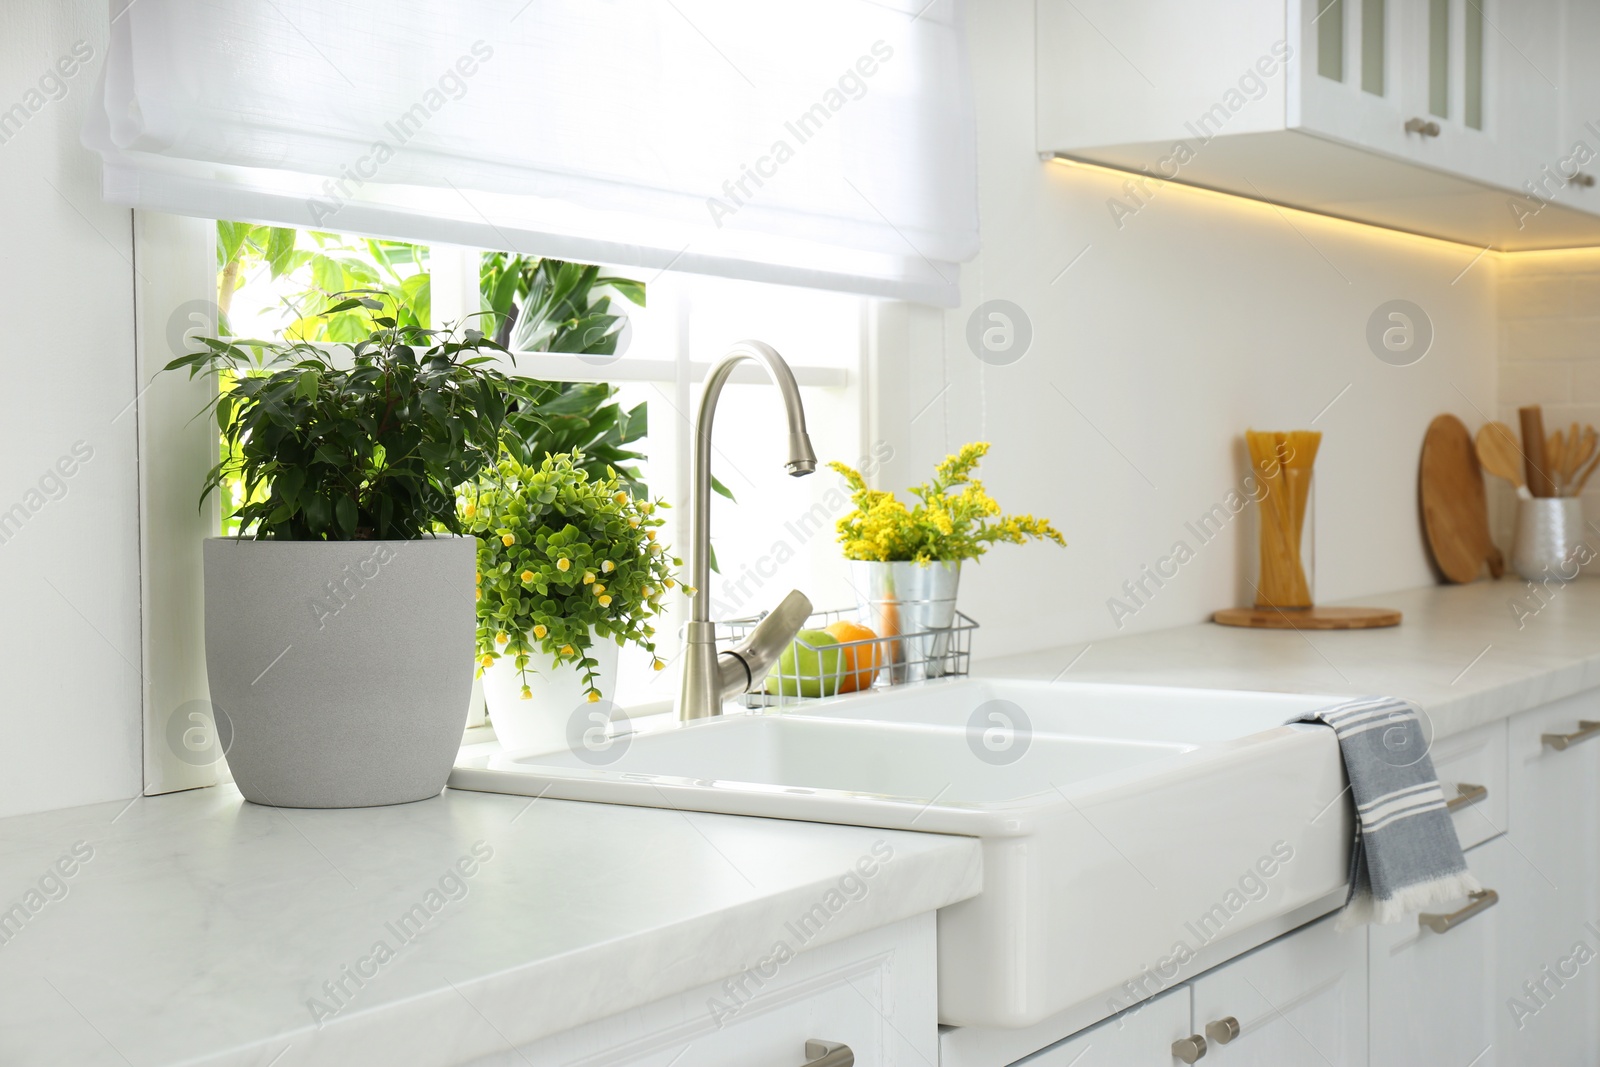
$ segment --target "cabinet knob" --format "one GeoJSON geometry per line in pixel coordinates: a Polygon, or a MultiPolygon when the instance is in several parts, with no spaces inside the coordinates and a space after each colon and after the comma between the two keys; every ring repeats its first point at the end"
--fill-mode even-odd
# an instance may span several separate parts
{"type": "Polygon", "coordinates": [[[1207,1049],[1207,1041],[1202,1035],[1194,1034],[1174,1042],[1172,1046],[1172,1056],[1186,1064],[1192,1064],[1205,1056],[1207,1049]]]}
{"type": "Polygon", "coordinates": [[[1438,137],[1442,131],[1438,122],[1417,117],[1407,121],[1404,128],[1407,133],[1415,133],[1427,137],[1438,137]]]}
{"type": "Polygon", "coordinates": [[[805,1054],[807,1058],[804,1067],[851,1067],[856,1062],[852,1051],[846,1044],[810,1039],[805,1042],[805,1054]]]}
{"type": "Polygon", "coordinates": [[[1225,1045],[1237,1038],[1240,1034],[1241,1028],[1236,1017],[1228,1016],[1208,1023],[1205,1028],[1205,1037],[1218,1045],[1225,1045]]]}
{"type": "Polygon", "coordinates": [[[1586,188],[1590,188],[1594,187],[1596,183],[1596,179],[1593,175],[1581,172],[1577,172],[1569,180],[1570,183],[1586,188]]]}

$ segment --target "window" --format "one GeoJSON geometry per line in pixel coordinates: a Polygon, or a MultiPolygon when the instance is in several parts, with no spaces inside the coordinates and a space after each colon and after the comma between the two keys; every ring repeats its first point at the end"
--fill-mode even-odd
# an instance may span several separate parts
{"type": "MultiPolygon", "coordinates": [[[[652,494],[672,503],[663,538],[688,565],[692,422],[705,372],[735,341],[764,339],[787,358],[801,386],[818,458],[859,465],[866,451],[860,390],[865,300],[853,295],[618,266],[604,271],[646,283],[645,307],[614,299],[629,317],[615,358],[597,358],[555,353],[518,354],[516,371],[550,381],[608,381],[625,409],[648,403],[648,434],[633,447],[647,456],[638,467],[652,494]]],[[[711,576],[712,615],[722,619],[752,614],[773,606],[790,588],[801,588],[821,610],[853,602],[834,548],[833,524],[844,509],[832,472],[791,480],[783,471],[787,440],[781,428],[779,396],[753,364],[728,384],[717,411],[713,472],[736,499],[713,496],[712,530],[720,571],[711,576]]],[[[359,287],[383,287],[406,301],[422,325],[438,328],[485,308],[477,280],[485,251],[376,241],[336,234],[219,224],[219,300],[222,328],[237,337],[305,336],[336,341],[359,337],[359,323],[318,324],[311,318],[326,292],[359,287]]],[[[670,637],[661,650],[670,657],[668,670],[655,673],[642,649],[623,649],[615,702],[632,711],[664,709],[677,695],[676,642],[670,637]]],[[[687,601],[679,596],[657,629],[674,635],[687,617],[687,601]]]]}

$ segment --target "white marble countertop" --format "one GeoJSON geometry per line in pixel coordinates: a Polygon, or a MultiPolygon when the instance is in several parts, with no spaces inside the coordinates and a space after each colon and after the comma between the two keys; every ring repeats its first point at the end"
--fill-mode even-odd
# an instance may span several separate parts
{"type": "Polygon", "coordinates": [[[1537,587],[1510,576],[1463,586],[1439,586],[1364,597],[1351,603],[1400,609],[1404,619],[1399,627],[1360,631],[1287,631],[1235,628],[1205,623],[1001,658],[982,659],[973,673],[993,677],[1358,695],[1382,694],[1408,698],[1421,706],[1438,738],[1457,733],[1600,685],[1600,580],[1581,579],[1566,586],[1537,587]]]}
{"type": "Polygon", "coordinates": [[[722,978],[747,967],[881,841],[894,851],[864,894],[838,911],[813,944],[833,941],[970,897],[982,887],[978,843],[964,838],[451,791],[419,804],[341,811],[277,810],[246,804],[230,786],[0,820],[0,1064],[141,1067],[168,1065],[438,1064],[496,1052],[722,978]]]}

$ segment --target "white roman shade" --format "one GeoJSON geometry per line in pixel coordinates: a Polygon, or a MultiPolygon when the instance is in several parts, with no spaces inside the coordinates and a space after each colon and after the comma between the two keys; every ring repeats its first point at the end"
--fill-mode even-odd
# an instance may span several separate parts
{"type": "Polygon", "coordinates": [[[389,0],[112,0],[112,37],[100,90],[84,138],[103,157],[105,199],[150,210],[509,250],[571,259],[741,277],[951,305],[957,302],[958,267],[978,249],[973,116],[958,0],[389,0]]]}

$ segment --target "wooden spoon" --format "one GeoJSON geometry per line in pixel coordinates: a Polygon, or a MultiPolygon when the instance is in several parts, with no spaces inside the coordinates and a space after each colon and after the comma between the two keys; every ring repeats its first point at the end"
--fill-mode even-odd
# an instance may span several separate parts
{"type": "Polygon", "coordinates": [[[1516,490],[1520,498],[1531,498],[1522,475],[1522,459],[1515,435],[1509,426],[1501,422],[1491,421],[1480,428],[1476,437],[1476,452],[1480,463],[1487,472],[1509,482],[1516,490]]]}
{"type": "Polygon", "coordinates": [[[1580,474],[1594,455],[1600,439],[1592,426],[1585,426],[1580,434],[1575,424],[1573,430],[1574,436],[1569,439],[1569,448],[1564,474],[1564,483],[1568,491],[1568,495],[1577,495],[1580,474]],[[1573,446],[1572,441],[1578,442],[1573,446]]]}
{"type": "Polygon", "coordinates": [[[1565,473],[1564,460],[1566,449],[1566,442],[1564,433],[1560,428],[1547,437],[1545,451],[1545,469],[1549,474],[1555,490],[1554,495],[1561,495],[1562,488],[1565,483],[1565,473]]]}
{"type": "Polygon", "coordinates": [[[1577,480],[1569,495],[1576,497],[1581,494],[1589,478],[1593,473],[1597,465],[1600,465],[1600,455],[1596,455],[1584,470],[1577,480]]]}

